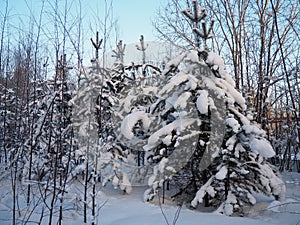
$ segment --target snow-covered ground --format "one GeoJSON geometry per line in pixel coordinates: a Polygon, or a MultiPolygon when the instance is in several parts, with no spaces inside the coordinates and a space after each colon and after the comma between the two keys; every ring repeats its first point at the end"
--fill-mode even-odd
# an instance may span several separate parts
{"type": "MultiPolygon", "coordinates": [[[[287,187],[286,200],[283,202],[278,202],[266,197],[258,195],[258,203],[249,209],[248,215],[244,217],[229,217],[213,212],[199,212],[199,210],[193,210],[183,207],[178,218],[177,225],[207,225],[211,224],[224,225],[300,225],[300,174],[296,173],[285,173],[283,176],[287,187]]],[[[131,195],[125,195],[118,190],[114,190],[110,187],[106,187],[101,189],[98,195],[98,202],[104,205],[100,208],[97,224],[108,225],[145,225],[172,224],[178,209],[176,205],[164,204],[161,209],[157,204],[143,202],[143,195],[144,187],[134,187],[131,195]],[[168,222],[166,222],[161,210],[163,210],[168,222]]],[[[1,183],[0,204],[0,225],[6,225],[11,224],[11,192],[9,189],[10,185],[9,181],[4,182],[3,179],[1,183]]],[[[63,224],[78,225],[83,223],[81,213],[74,212],[74,210],[68,210],[65,214],[66,216],[63,221],[63,224]]],[[[46,217],[43,224],[49,224],[46,217]]],[[[26,224],[38,224],[35,222],[30,222],[26,224]]],[[[31,216],[31,220],[35,220],[35,216],[31,216]]]]}

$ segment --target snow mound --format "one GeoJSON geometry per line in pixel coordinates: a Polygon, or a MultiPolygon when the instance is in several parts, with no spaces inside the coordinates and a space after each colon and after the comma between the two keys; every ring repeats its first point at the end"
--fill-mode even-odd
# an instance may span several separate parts
{"type": "Polygon", "coordinates": [[[226,125],[227,125],[232,128],[233,132],[236,133],[239,131],[240,125],[236,119],[234,118],[227,118],[226,121],[226,125]]]}
{"type": "Polygon", "coordinates": [[[226,178],[228,171],[227,167],[225,166],[223,166],[217,173],[215,176],[217,180],[224,180],[226,178]]]}
{"type": "Polygon", "coordinates": [[[197,99],[196,104],[198,111],[202,114],[203,114],[207,115],[208,113],[208,103],[209,105],[208,96],[208,92],[206,90],[202,90],[200,94],[197,99]]]}
{"type": "Polygon", "coordinates": [[[266,158],[270,158],[274,156],[275,156],[275,151],[274,151],[272,146],[271,146],[270,142],[263,138],[262,139],[252,138],[254,139],[250,140],[250,148],[253,152],[257,152],[262,156],[266,158]]]}

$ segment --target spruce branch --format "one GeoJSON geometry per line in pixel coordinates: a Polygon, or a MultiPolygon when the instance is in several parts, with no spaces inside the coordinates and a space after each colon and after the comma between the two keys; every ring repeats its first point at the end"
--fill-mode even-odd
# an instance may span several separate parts
{"type": "Polygon", "coordinates": [[[204,7],[199,7],[198,4],[198,0],[193,0],[193,14],[191,9],[189,8],[182,11],[183,15],[184,15],[189,19],[190,19],[193,24],[193,31],[195,34],[196,47],[198,48],[200,47],[199,38],[199,37],[202,39],[205,51],[206,50],[208,50],[207,41],[207,39],[213,38],[212,31],[215,20],[213,19],[212,19],[208,29],[207,28],[207,23],[206,21],[207,13],[204,7]],[[200,23],[201,21],[201,26],[202,30],[200,30],[199,22],[200,23]]]}
{"type": "Polygon", "coordinates": [[[113,50],[113,53],[112,57],[115,57],[117,61],[121,61],[119,62],[123,63],[124,59],[126,44],[123,45],[122,40],[120,40],[117,45],[117,46],[116,50],[113,50]]]}

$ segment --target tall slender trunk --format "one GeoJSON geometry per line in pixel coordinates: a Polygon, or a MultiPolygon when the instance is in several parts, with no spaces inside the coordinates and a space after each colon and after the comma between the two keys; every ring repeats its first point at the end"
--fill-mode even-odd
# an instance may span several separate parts
{"type": "Polygon", "coordinates": [[[4,43],[5,29],[7,21],[8,15],[8,0],[6,0],[5,3],[5,11],[3,16],[3,20],[1,32],[0,50],[0,78],[3,74],[2,59],[2,55],[4,43]]]}
{"type": "MultiPolygon", "coordinates": [[[[54,164],[53,165],[53,160],[51,160],[51,168],[55,171],[50,171],[53,172],[54,172],[52,179],[53,179],[53,184],[52,189],[53,189],[52,193],[52,197],[50,202],[49,211],[49,219],[48,224],[51,225],[53,218],[53,214],[54,206],[56,195],[57,184],[58,156],[59,152],[58,151],[58,146],[56,146],[55,152],[54,164]]],[[[49,124],[49,132],[48,149],[48,153],[52,154],[53,149],[55,146],[52,146],[52,134],[54,133],[53,130],[53,121],[55,102],[51,107],[50,119],[49,124]]],[[[57,80],[59,75],[58,68],[58,49],[56,49],[56,71],[54,79],[54,84],[53,84],[55,93],[57,90],[57,80]]],[[[52,100],[55,101],[55,100],[56,99],[52,100]]],[[[51,177],[47,178],[50,179],[50,178],[51,177]]]]}
{"type": "MultiPolygon", "coordinates": [[[[291,86],[290,80],[285,58],[283,49],[282,42],[279,31],[277,16],[277,11],[275,6],[273,2],[273,0],[271,0],[271,3],[274,14],[275,25],[277,38],[279,43],[279,47],[283,65],[285,78],[286,84],[287,82],[289,96],[291,100],[293,111],[294,120],[296,121],[297,128],[298,140],[300,140],[300,126],[297,113],[297,109],[293,93],[291,86]]],[[[300,144],[298,141],[298,148],[300,144]]]]}
{"type": "Polygon", "coordinates": [[[89,161],[88,157],[85,158],[86,162],[85,175],[84,192],[84,223],[87,223],[87,212],[88,204],[87,202],[88,198],[87,200],[88,192],[88,186],[89,170],[89,161]]]}
{"type": "Polygon", "coordinates": [[[54,169],[53,182],[53,187],[52,196],[50,204],[49,213],[49,220],[48,224],[51,225],[52,225],[52,222],[54,214],[54,205],[56,197],[57,182],[57,178],[59,167],[58,169],[59,154],[59,150],[60,149],[56,148],[55,159],[54,169]]]}
{"type": "Polygon", "coordinates": [[[15,155],[14,153],[11,157],[11,178],[12,192],[13,200],[12,221],[13,225],[16,225],[16,216],[17,194],[16,182],[17,178],[17,169],[15,155]]]}

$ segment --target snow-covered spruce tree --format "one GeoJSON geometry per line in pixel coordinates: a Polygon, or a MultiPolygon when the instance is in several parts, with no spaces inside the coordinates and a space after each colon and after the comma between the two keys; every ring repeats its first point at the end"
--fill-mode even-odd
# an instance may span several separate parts
{"type": "Polygon", "coordinates": [[[191,195],[191,203],[193,207],[205,200],[207,204],[218,207],[220,212],[230,215],[235,212],[242,212],[245,206],[256,203],[253,194],[260,192],[280,199],[284,197],[285,185],[274,167],[266,159],[275,155],[270,143],[265,139],[265,132],[256,124],[252,124],[245,114],[246,107],[244,98],[234,87],[234,83],[230,75],[226,72],[224,62],[220,56],[206,50],[188,52],[169,62],[163,75],[169,77],[166,84],[154,94],[156,100],[151,105],[140,107],[129,105],[129,109],[135,108],[135,111],[129,111],[123,122],[127,129],[122,129],[123,135],[132,140],[137,139],[138,135],[134,131],[134,127],[139,120],[143,129],[147,142],[143,147],[146,152],[145,159],[150,165],[154,165],[153,173],[148,182],[151,187],[145,193],[145,200],[151,200],[167,179],[172,184],[178,183],[185,184],[175,190],[175,197],[184,193],[191,195]],[[157,123],[159,120],[160,126],[152,125],[157,123]]]}
{"type": "Polygon", "coordinates": [[[85,73],[81,80],[76,94],[70,103],[73,107],[73,116],[72,120],[74,128],[75,136],[78,147],[75,154],[77,165],[75,169],[72,173],[73,177],[81,178],[80,174],[83,174],[83,183],[84,187],[83,193],[78,193],[83,203],[84,213],[84,221],[88,222],[91,214],[92,221],[96,222],[97,215],[100,206],[100,202],[96,203],[97,187],[96,182],[100,182],[104,185],[111,181],[117,187],[122,186],[123,175],[119,173],[119,166],[115,163],[114,158],[120,158],[120,147],[115,144],[115,136],[113,132],[112,107],[115,103],[116,99],[116,93],[123,88],[123,70],[122,66],[118,64],[112,69],[104,68],[100,67],[96,59],[91,66],[85,69],[85,73]],[[90,213],[88,209],[92,209],[90,213]]]}
{"type": "Polygon", "coordinates": [[[89,209],[94,208],[95,204],[94,200],[96,196],[93,188],[97,179],[99,173],[98,172],[97,164],[99,157],[99,141],[96,114],[96,102],[101,89],[101,76],[93,72],[97,69],[92,66],[81,80],[76,94],[70,103],[73,107],[73,115],[72,119],[76,141],[78,144],[78,148],[75,153],[75,158],[77,163],[75,169],[72,173],[72,177],[76,177],[80,174],[82,174],[83,188],[81,193],[78,193],[79,198],[82,203],[83,213],[83,222],[87,223],[90,216],[89,209]]]}
{"type": "MultiPolygon", "coordinates": [[[[100,71],[96,72],[101,78],[101,87],[97,101],[96,107],[97,109],[97,119],[99,135],[99,140],[101,151],[101,155],[99,168],[101,169],[101,181],[104,186],[110,183],[116,188],[119,188],[127,193],[131,193],[131,186],[129,185],[127,174],[122,171],[120,161],[124,161],[125,159],[122,153],[124,146],[116,142],[116,135],[114,131],[115,123],[113,116],[113,108],[118,100],[118,94],[129,81],[126,77],[122,57],[121,56],[114,64],[112,68],[101,69],[100,71]]],[[[122,50],[125,46],[122,47],[121,42],[119,42],[120,54],[123,54],[122,50]]]]}
{"type": "Polygon", "coordinates": [[[140,151],[141,143],[139,147],[131,142],[130,143],[123,139],[120,135],[125,130],[124,125],[134,126],[135,133],[141,139],[145,138],[140,128],[141,123],[139,115],[137,121],[130,121],[131,119],[135,120],[136,118],[124,118],[130,112],[134,112],[146,105],[152,104],[155,98],[156,88],[152,86],[157,86],[156,79],[160,73],[160,69],[151,63],[147,63],[145,59],[145,51],[146,49],[143,37],[140,38],[140,46],[136,46],[143,52],[143,62],[127,66],[123,64],[123,60],[125,45],[122,45],[121,40],[118,44],[113,56],[116,57],[116,61],[113,66],[109,71],[110,78],[105,82],[114,83],[115,90],[109,94],[115,96],[115,100],[110,108],[106,108],[106,112],[111,112],[110,123],[113,124],[112,135],[114,139],[114,146],[110,152],[112,155],[112,160],[110,164],[111,169],[102,171],[106,174],[107,170],[111,175],[105,176],[104,183],[111,182],[115,188],[119,188],[127,193],[131,192],[131,182],[135,183],[145,179],[144,173],[148,173],[142,168],[145,164],[144,157],[144,152],[140,151]],[[120,123],[125,119],[125,123],[120,123]]]}
{"type": "MultiPolygon", "coordinates": [[[[116,131],[116,143],[120,148],[119,156],[115,158],[115,163],[119,165],[119,169],[128,177],[130,176],[130,179],[126,185],[130,186],[132,183],[137,184],[141,184],[146,182],[148,170],[146,165],[145,154],[143,150],[143,146],[149,134],[148,132],[149,120],[147,113],[149,105],[153,104],[158,99],[155,95],[157,92],[157,87],[148,86],[138,78],[137,80],[129,83],[118,95],[118,100],[115,105],[113,118],[115,122],[114,130],[116,131]]],[[[159,124],[153,122],[151,126],[158,126],[159,124]]]]}
{"type": "MultiPolygon", "coordinates": [[[[243,212],[244,207],[250,204],[255,204],[255,199],[253,195],[258,192],[273,196],[277,199],[282,199],[284,196],[285,188],[284,184],[276,170],[266,159],[275,156],[275,154],[270,144],[265,138],[265,132],[260,128],[258,124],[252,124],[245,114],[246,107],[244,97],[234,89],[234,83],[230,75],[226,72],[224,63],[221,57],[215,53],[202,50],[203,51],[189,53],[183,56],[177,66],[178,72],[172,73],[172,77],[165,87],[170,86],[169,97],[167,101],[169,104],[174,96],[190,96],[185,100],[188,102],[193,102],[199,113],[199,118],[204,125],[203,115],[208,115],[211,125],[215,125],[220,123],[219,113],[214,113],[215,110],[220,112],[219,98],[226,104],[227,111],[225,116],[226,128],[223,142],[213,141],[216,135],[222,134],[222,130],[213,130],[212,126],[206,130],[210,131],[208,135],[202,134],[203,130],[201,126],[199,137],[194,153],[197,157],[192,156],[187,164],[201,161],[198,167],[198,181],[193,183],[199,188],[195,197],[191,203],[193,207],[202,202],[206,199],[209,204],[219,208],[219,211],[229,215],[235,212],[243,212]],[[200,69],[204,65],[213,72],[206,74],[200,69]],[[178,95],[181,85],[185,91],[178,95]],[[201,146],[205,146],[206,150],[201,149],[201,146]],[[208,159],[209,164],[206,163],[208,159]]],[[[157,187],[161,186],[162,182],[167,177],[158,175],[167,174],[162,168],[162,159],[154,172],[155,177],[151,177],[152,192],[148,192],[154,194],[157,187]]],[[[152,142],[154,136],[152,134],[148,140],[148,146],[159,148],[161,144],[171,133],[169,130],[169,134],[164,133],[163,137],[156,140],[154,146],[152,142]]],[[[181,175],[175,178],[180,181],[182,174],[195,173],[193,166],[190,172],[184,166],[182,171],[176,170],[177,174],[181,175]]],[[[173,109],[177,106],[180,98],[177,97],[173,109]]],[[[193,127],[187,127],[191,134],[193,127]]],[[[165,161],[169,160],[170,156],[166,156],[165,161]]],[[[179,147],[177,151],[183,151],[179,147]]],[[[167,168],[168,164],[163,167],[167,168]]],[[[172,179],[172,176],[167,178],[172,179]]],[[[178,140],[180,136],[175,139],[178,140]]]]}

